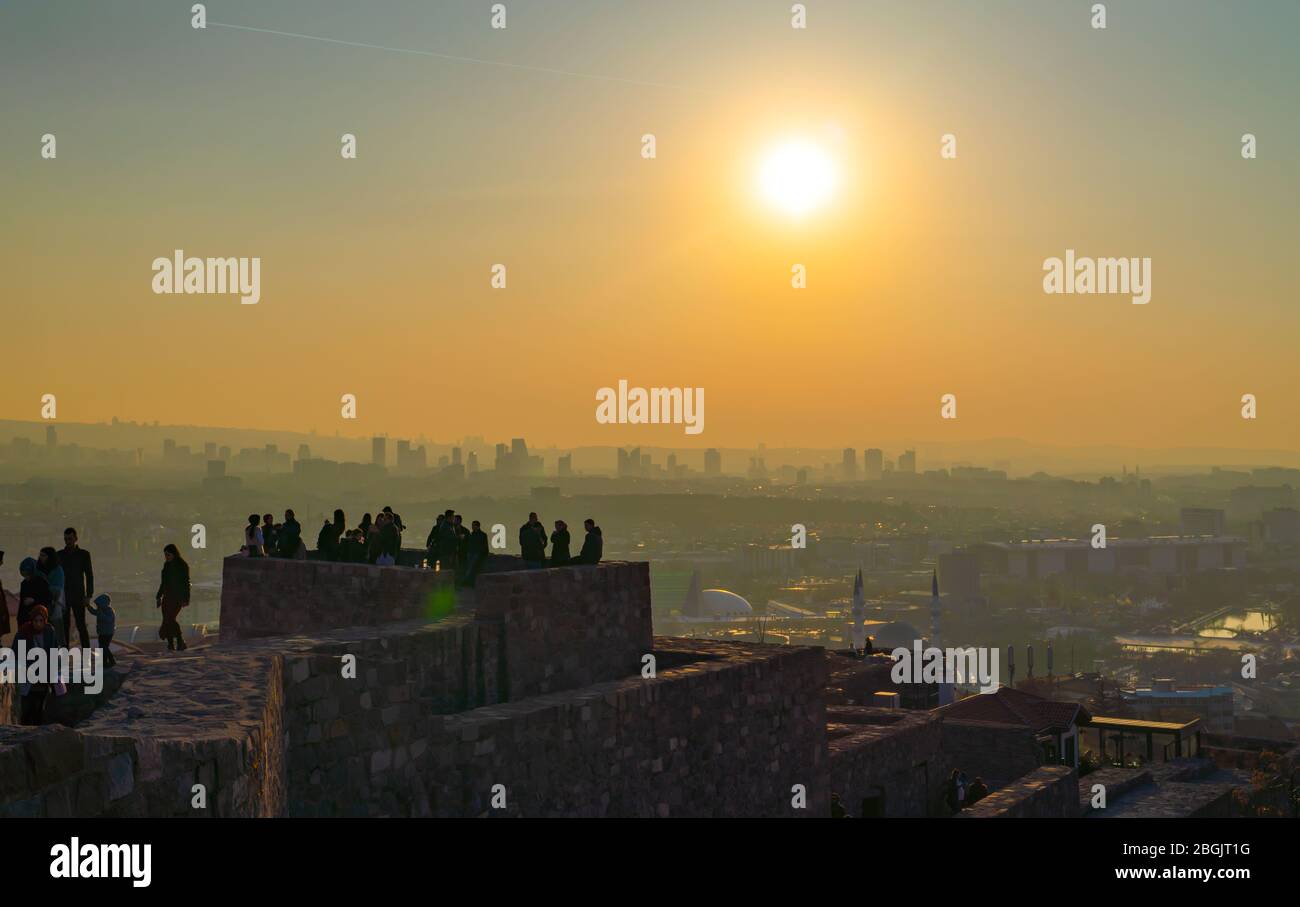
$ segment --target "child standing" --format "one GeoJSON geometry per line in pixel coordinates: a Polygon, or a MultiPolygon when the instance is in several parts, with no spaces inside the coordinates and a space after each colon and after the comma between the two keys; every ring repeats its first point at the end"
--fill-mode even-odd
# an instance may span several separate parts
{"type": "Polygon", "coordinates": [[[110,668],[114,667],[115,660],[110,647],[115,630],[115,612],[111,605],[110,595],[100,594],[86,607],[96,618],[96,631],[100,647],[103,651],[104,663],[105,667],[110,668]]]}

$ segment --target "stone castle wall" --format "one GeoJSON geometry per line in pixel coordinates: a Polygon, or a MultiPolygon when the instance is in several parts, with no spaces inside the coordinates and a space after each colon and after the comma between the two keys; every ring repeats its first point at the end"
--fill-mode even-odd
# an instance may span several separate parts
{"type": "Polygon", "coordinates": [[[120,690],[75,728],[0,728],[0,816],[215,816],[710,815],[823,816],[828,811],[829,789],[823,650],[651,638],[648,566],[618,563],[482,576],[480,609],[464,606],[433,621],[420,616],[426,596],[446,582],[433,571],[242,558],[227,564],[231,587],[222,612],[242,639],[185,652],[132,657],[120,690]],[[359,626],[269,637],[290,613],[324,624],[356,617],[359,626]],[[351,597],[326,591],[330,578],[355,581],[351,597]],[[270,587],[250,589],[262,571],[285,571],[270,587]],[[489,809],[492,785],[504,784],[505,808],[489,809]],[[656,656],[657,676],[641,676],[642,655],[656,656]],[[193,804],[193,785],[205,786],[207,805],[193,804]],[[794,785],[803,785],[804,809],[793,808],[794,785]]]}
{"type": "Polygon", "coordinates": [[[937,716],[923,712],[852,706],[834,706],[827,709],[829,722],[830,789],[839,795],[844,808],[854,817],[921,817],[947,814],[943,804],[946,779],[950,768],[941,748],[941,724],[937,716]]]}
{"type": "Polygon", "coordinates": [[[652,650],[653,636],[648,563],[604,562],[597,568],[581,566],[481,575],[475,593],[476,616],[480,622],[499,622],[502,639],[500,668],[509,685],[502,698],[510,700],[627,677],[641,670],[641,658],[652,650]]]}
{"type": "Polygon", "coordinates": [[[428,617],[455,609],[456,594],[450,572],[311,560],[236,557],[226,557],[223,563],[220,639],[223,643],[247,638],[291,635],[352,626],[368,626],[428,617]]]}
{"type": "Polygon", "coordinates": [[[441,816],[716,816],[822,817],[829,805],[823,690],[826,677],[824,652],[818,648],[764,646],[659,638],[655,642],[656,659],[683,664],[660,671],[655,679],[636,677],[501,704],[447,717],[431,756],[428,799],[432,813],[441,816]],[[792,807],[796,783],[806,788],[806,808],[792,807]],[[504,810],[490,809],[496,785],[505,802],[504,810]]]}
{"type": "Polygon", "coordinates": [[[969,808],[961,811],[956,818],[1073,818],[1079,815],[1079,785],[1076,771],[1071,767],[1056,765],[1045,765],[991,793],[969,808]]]}
{"type": "Polygon", "coordinates": [[[1023,726],[961,719],[945,718],[941,720],[942,730],[942,749],[951,755],[949,768],[964,771],[972,781],[981,777],[990,790],[998,789],[1035,770],[1044,763],[1044,755],[1032,731],[1023,726]]]}
{"type": "Polygon", "coordinates": [[[179,657],[141,656],[133,659],[131,674],[111,700],[75,728],[57,727],[0,727],[0,817],[183,816],[255,817],[285,814],[285,790],[280,661],[243,653],[212,653],[179,657]],[[194,785],[203,785],[206,804],[200,809],[194,806],[194,785]]]}

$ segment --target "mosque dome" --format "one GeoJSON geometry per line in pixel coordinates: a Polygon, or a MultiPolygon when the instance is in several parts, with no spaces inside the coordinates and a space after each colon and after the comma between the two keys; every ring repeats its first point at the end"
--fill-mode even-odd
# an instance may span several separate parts
{"type": "Polygon", "coordinates": [[[908,623],[900,621],[873,624],[869,622],[866,626],[866,634],[873,638],[873,646],[876,650],[891,649],[902,647],[911,649],[914,641],[927,638],[908,623]]]}

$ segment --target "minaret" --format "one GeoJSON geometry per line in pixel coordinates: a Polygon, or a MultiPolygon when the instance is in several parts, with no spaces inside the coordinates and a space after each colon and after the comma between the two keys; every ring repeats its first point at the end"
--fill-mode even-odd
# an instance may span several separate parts
{"type": "Polygon", "coordinates": [[[930,645],[941,649],[940,619],[941,613],[941,602],[937,577],[937,570],[932,575],[932,597],[930,605],[932,624],[932,636],[930,645]]]}
{"type": "MultiPolygon", "coordinates": [[[[937,570],[932,575],[932,597],[930,606],[932,623],[932,637],[930,643],[931,647],[942,649],[940,626],[941,606],[937,576],[937,570]]],[[[954,684],[945,679],[939,683],[938,696],[940,706],[949,704],[955,700],[954,684]]]]}
{"type": "Polygon", "coordinates": [[[699,571],[693,571],[689,587],[683,603],[682,614],[686,617],[699,617],[701,586],[699,571]]]}
{"type": "Polygon", "coordinates": [[[860,567],[855,579],[851,612],[852,622],[852,643],[855,651],[861,651],[865,649],[866,636],[865,627],[865,608],[863,575],[860,567]]]}

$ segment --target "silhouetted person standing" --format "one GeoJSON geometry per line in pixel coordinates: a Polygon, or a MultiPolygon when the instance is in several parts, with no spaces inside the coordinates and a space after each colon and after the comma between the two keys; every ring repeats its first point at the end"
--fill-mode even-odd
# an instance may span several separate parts
{"type": "Polygon", "coordinates": [[[536,513],[531,511],[528,521],[519,528],[519,539],[522,558],[528,568],[542,568],[545,564],[545,551],[547,543],[547,534],[536,513]]]}
{"type": "Polygon", "coordinates": [[[159,631],[159,637],[167,640],[169,651],[174,649],[182,651],[187,648],[177,619],[181,609],[190,603],[191,586],[189,567],[174,544],[169,544],[164,547],[165,562],[161,572],[161,581],[156,595],[157,605],[162,611],[163,621],[159,631]]]}
{"type": "Polygon", "coordinates": [[[298,553],[298,549],[301,542],[301,527],[296,518],[293,510],[289,509],[285,511],[285,519],[277,534],[276,543],[279,556],[285,558],[295,558],[298,553]]]}
{"type": "Polygon", "coordinates": [[[458,545],[458,539],[453,519],[455,511],[448,509],[444,514],[441,522],[438,527],[437,550],[437,555],[441,570],[454,570],[456,566],[456,556],[458,545]]]}
{"type": "Polygon", "coordinates": [[[384,518],[384,523],[379,533],[380,539],[381,555],[387,565],[395,565],[400,552],[401,542],[401,535],[397,517],[390,512],[384,518]]]}
{"type": "MultiPolygon", "coordinates": [[[[20,626],[14,642],[15,649],[21,640],[28,651],[38,648],[45,649],[47,654],[58,645],[54,629],[48,625],[48,610],[42,604],[32,607],[28,620],[20,626]]],[[[51,687],[50,683],[23,683],[18,685],[18,691],[21,698],[20,723],[24,725],[38,725],[42,723],[44,706],[51,687]]]]}
{"type": "Polygon", "coordinates": [[[551,533],[550,539],[551,545],[551,557],[550,562],[551,566],[565,566],[571,563],[570,542],[570,534],[567,528],[567,524],[562,520],[556,520],[555,525],[555,531],[551,533]]]}
{"type": "Polygon", "coordinates": [[[439,541],[442,525],[445,519],[445,515],[440,513],[436,517],[435,522],[426,540],[428,567],[433,568],[438,560],[438,549],[439,541]]]}
{"type": "Polygon", "coordinates": [[[463,523],[463,516],[456,513],[453,517],[453,529],[456,536],[456,561],[457,569],[463,571],[468,562],[468,542],[470,531],[463,523]]]}
{"type": "Polygon", "coordinates": [[[989,794],[989,791],[982,778],[977,776],[967,792],[966,803],[967,807],[972,806],[989,794]]]}
{"type": "Polygon", "coordinates": [[[580,554],[576,562],[580,564],[589,565],[598,564],[603,556],[603,538],[601,530],[595,523],[593,519],[589,518],[584,521],[586,534],[580,554]]]}
{"type": "Polygon", "coordinates": [[[19,629],[30,620],[30,615],[37,606],[45,609],[47,621],[51,597],[50,589],[47,582],[38,570],[36,559],[26,558],[20,563],[19,572],[22,578],[19,593],[19,606],[17,616],[17,622],[19,629]]]}
{"type": "Polygon", "coordinates": [[[472,524],[472,530],[469,534],[466,543],[467,561],[463,579],[464,585],[473,586],[478,574],[486,563],[489,552],[489,541],[487,535],[481,530],[479,521],[475,520],[472,524]]]}
{"type": "Polygon", "coordinates": [[[272,514],[266,513],[263,517],[262,533],[263,537],[263,549],[266,556],[274,556],[278,554],[277,531],[272,514]]]}
{"type": "Polygon", "coordinates": [[[318,533],[317,544],[317,549],[320,559],[328,561],[338,560],[338,551],[339,539],[334,524],[327,518],[318,533]]]}
{"type": "Polygon", "coordinates": [[[100,648],[103,652],[104,666],[111,669],[116,662],[111,650],[111,644],[115,631],[115,623],[116,617],[109,595],[100,593],[93,601],[87,604],[87,610],[96,617],[96,634],[98,638],[100,648]]]}
{"type": "Polygon", "coordinates": [[[64,532],[65,547],[59,554],[59,562],[64,572],[66,608],[64,623],[64,640],[71,646],[70,628],[72,620],[75,619],[81,647],[88,648],[93,646],[86,619],[86,604],[94,595],[94,578],[90,553],[78,546],[78,534],[74,528],[68,527],[64,532]]]}
{"type": "Polygon", "coordinates": [[[250,514],[245,530],[245,543],[244,548],[248,557],[264,557],[264,546],[265,540],[261,529],[258,524],[258,515],[250,514]]]}

